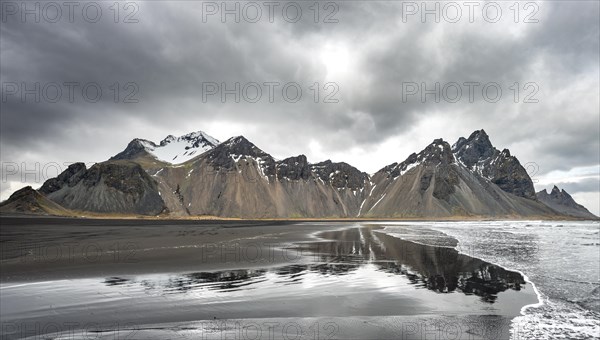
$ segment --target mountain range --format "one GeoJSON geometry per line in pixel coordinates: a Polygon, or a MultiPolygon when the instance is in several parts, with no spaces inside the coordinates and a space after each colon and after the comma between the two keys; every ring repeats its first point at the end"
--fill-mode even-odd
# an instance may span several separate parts
{"type": "Polygon", "coordinates": [[[555,185],[549,194],[546,189],[545,189],[536,193],[537,199],[558,212],[566,215],[588,219],[597,219],[597,217],[591,213],[583,206],[575,202],[575,200],[563,189],[561,190],[555,185]]]}
{"type": "Polygon", "coordinates": [[[441,139],[435,140],[418,153],[413,153],[404,160],[387,165],[373,174],[367,174],[346,163],[327,161],[312,163],[303,155],[277,160],[241,135],[221,142],[200,131],[177,137],[170,135],[159,143],[137,138],[131,141],[124,150],[106,161],[87,167],[82,163],[74,163],[58,176],[48,180],[37,190],[26,188],[18,191],[0,205],[0,212],[22,212],[64,215],[68,212],[119,215],[149,215],[163,217],[206,216],[248,218],[442,218],[465,217],[516,218],[598,218],[574,201],[566,191],[535,192],[532,180],[518,160],[506,149],[501,151],[495,148],[484,130],[477,130],[467,138],[462,137],[452,145],[441,139]]]}

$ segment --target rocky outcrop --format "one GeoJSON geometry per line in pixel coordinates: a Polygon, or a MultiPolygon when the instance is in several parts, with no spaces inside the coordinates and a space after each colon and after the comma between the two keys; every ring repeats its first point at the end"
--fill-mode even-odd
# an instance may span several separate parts
{"type": "Polygon", "coordinates": [[[138,163],[127,161],[109,161],[101,163],[97,163],[88,169],[81,163],[73,164],[56,178],[46,181],[40,190],[48,199],[68,209],[102,213],[156,215],[165,211],[165,205],[158,190],[157,184],[138,163]]]}
{"type": "Polygon", "coordinates": [[[537,197],[541,202],[562,214],[575,217],[587,219],[597,219],[599,218],[587,210],[584,206],[577,204],[573,198],[565,190],[561,190],[555,185],[550,193],[545,189],[536,193],[537,197]]]}
{"type": "MultiPolygon", "coordinates": [[[[463,138],[453,150],[448,143],[440,139],[435,140],[418,154],[411,154],[405,161],[386,166],[372,176],[373,190],[362,205],[359,215],[367,217],[441,217],[464,216],[552,216],[556,213],[538,201],[510,193],[494,182],[498,177],[490,175],[501,172],[493,168],[497,161],[491,162],[490,157],[500,158],[499,153],[490,145],[479,145],[475,143],[471,146],[479,149],[475,152],[464,152],[457,156],[454,151],[459,144],[458,150],[478,138],[473,134],[468,140],[463,138]],[[483,163],[487,163],[487,170],[483,171],[483,163]]],[[[519,162],[515,158],[512,162],[519,162]]],[[[488,135],[479,135],[486,138],[488,135]]]]}
{"type": "Polygon", "coordinates": [[[277,179],[295,181],[302,180],[306,181],[312,177],[311,167],[305,155],[301,155],[294,157],[290,157],[276,163],[276,175],[277,179]]]}
{"type": "Polygon", "coordinates": [[[66,216],[74,214],[48,199],[31,187],[28,186],[14,192],[5,202],[0,203],[0,212],[4,214],[22,214],[45,215],[55,215],[66,216]]]}
{"type": "Polygon", "coordinates": [[[514,195],[530,199],[536,199],[533,183],[526,170],[520,163],[517,158],[511,155],[508,149],[500,151],[493,147],[486,132],[482,129],[474,132],[466,139],[462,137],[453,145],[452,150],[456,157],[457,162],[495,184],[503,190],[514,195]]]}
{"type": "Polygon", "coordinates": [[[275,159],[242,136],[238,136],[229,139],[206,153],[202,158],[208,161],[208,162],[215,170],[231,170],[237,168],[237,162],[243,157],[244,159],[253,160],[261,164],[261,167],[265,175],[273,177],[276,173],[275,168],[276,168],[275,159]]]}
{"type": "Polygon", "coordinates": [[[317,163],[310,166],[311,171],[323,182],[329,184],[335,188],[340,189],[348,188],[354,190],[363,190],[368,182],[369,178],[369,175],[348,164],[343,162],[338,162],[338,163],[328,160],[323,162],[317,163]]]}
{"type": "Polygon", "coordinates": [[[311,165],[304,155],[277,160],[240,135],[230,139],[182,166],[176,167],[161,167],[148,171],[158,182],[169,210],[174,214],[208,215],[253,218],[280,217],[354,217],[365,194],[364,186],[368,176],[347,164],[328,161],[311,165]],[[171,196],[169,192],[177,191],[179,187],[179,197],[171,196]]]}
{"type": "Polygon", "coordinates": [[[78,183],[86,173],[86,167],[84,163],[75,163],[70,165],[69,165],[67,169],[57,176],[56,178],[52,178],[46,181],[39,190],[40,194],[47,195],[59,190],[64,187],[72,187],[78,183]]]}
{"type": "Polygon", "coordinates": [[[131,141],[123,151],[114,156],[109,159],[112,160],[134,160],[138,158],[150,156],[150,153],[146,150],[146,145],[154,145],[156,146],[153,142],[141,139],[136,138],[131,141]]]}

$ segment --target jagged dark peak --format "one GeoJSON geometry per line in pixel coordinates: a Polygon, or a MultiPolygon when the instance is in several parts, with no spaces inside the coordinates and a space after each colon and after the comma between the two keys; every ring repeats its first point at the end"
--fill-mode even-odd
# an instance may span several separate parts
{"type": "Polygon", "coordinates": [[[230,138],[204,154],[203,158],[207,159],[213,167],[217,168],[231,169],[235,168],[236,164],[239,160],[251,158],[258,162],[261,166],[266,175],[271,176],[275,175],[275,159],[270,155],[259,148],[243,136],[238,136],[230,138]]]}
{"type": "MultiPolygon", "coordinates": [[[[454,159],[452,154],[452,150],[450,146],[447,142],[440,138],[441,139],[436,139],[423,150],[416,156],[416,162],[423,163],[432,163],[437,164],[442,163],[446,164],[453,163],[454,159]]],[[[411,155],[409,158],[412,162],[411,155]]]]}
{"type": "Polygon", "coordinates": [[[453,149],[462,147],[464,145],[468,143],[476,143],[478,144],[491,146],[491,142],[490,142],[488,134],[482,129],[473,132],[468,138],[460,137],[456,143],[452,146],[453,149]]]}
{"type": "Polygon", "coordinates": [[[388,178],[392,178],[393,179],[404,174],[412,169],[416,166],[422,164],[426,166],[436,166],[444,163],[445,165],[454,163],[454,158],[452,153],[452,149],[447,142],[440,138],[435,140],[418,153],[411,153],[402,163],[393,163],[377,171],[386,173],[388,178]]]}
{"type": "Polygon", "coordinates": [[[572,201],[575,202],[572,197],[568,192],[563,189],[562,190],[555,185],[554,185],[550,193],[548,193],[546,189],[545,189],[535,194],[539,197],[541,195],[546,195],[546,196],[556,200],[565,202],[570,201],[568,202],[572,201]]]}
{"type": "MultiPolygon", "coordinates": [[[[498,154],[498,150],[494,148],[486,132],[482,129],[473,132],[467,139],[460,137],[457,142],[453,145],[452,150],[458,160],[467,167],[471,168],[480,161],[491,158],[498,154]]],[[[510,157],[510,152],[505,149],[508,153],[510,157]]]]}
{"type": "Polygon", "coordinates": [[[331,169],[343,167],[352,167],[352,166],[346,163],[342,162],[334,162],[328,159],[328,160],[323,161],[316,163],[312,163],[311,166],[312,169],[331,169]]]}
{"type": "Polygon", "coordinates": [[[148,146],[156,147],[160,146],[149,140],[140,138],[134,138],[128,145],[128,147],[137,148],[143,149],[148,146]]]}
{"type": "Polygon", "coordinates": [[[382,172],[386,173],[388,178],[395,178],[403,174],[407,171],[413,168],[418,164],[417,157],[419,156],[415,153],[412,153],[406,160],[400,163],[395,162],[385,167],[377,172],[382,172]]]}
{"type": "Polygon", "coordinates": [[[316,163],[311,164],[311,168],[315,171],[320,171],[331,170],[334,166],[332,161],[328,159],[328,160],[323,161],[316,163]],[[323,169],[325,170],[320,170],[323,169]]]}
{"type": "Polygon", "coordinates": [[[136,138],[131,141],[123,151],[112,157],[108,160],[120,160],[133,159],[143,154],[147,154],[147,146],[157,147],[157,145],[150,141],[144,139],[136,138]]]}
{"type": "Polygon", "coordinates": [[[452,146],[453,153],[456,149],[462,148],[460,147],[464,146],[467,142],[467,139],[464,137],[459,137],[459,138],[452,146]]]}
{"type": "Polygon", "coordinates": [[[544,189],[536,193],[538,200],[555,210],[566,215],[584,218],[597,219],[597,217],[591,213],[583,206],[577,203],[567,191],[559,189],[555,184],[549,194],[546,189],[544,189]]]}
{"type": "Polygon", "coordinates": [[[69,172],[72,173],[76,173],[83,170],[86,170],[86,166],[85,163],[81,162],[75,162],[77,163],[70,164],[67,168],[63,173],[69,172]]]}
{"type": "Polygon", "coordinates": [[[368,180],[369,176],[365,173],[345,162],[332,162],[330,159],[322,162],[316,163],[311,165],[312,172],[324,183],[329,183],[334,187],[339,189],[344,188],[348,188],[354,190],[359,190],[363,188],[368,180]]]}
{"type": "Polygon", "coordinates": [[[141,195],[144,188],[142,183],[151,183],[155,185],[154,181],[138,163],[124,160],[112,161],[97,163],[90,167],[89,170],[85,171],[81,177],[84,185],[89,187],[97,185],[102,181],[104,185],[125,193],[133,193],[141,195]]]}
{"type": "Polygon", "coordinates": [[[231,138],[220,144],[210,152],[213,154],[216,153],[222,153],[224,152],[230,155],[243,156],[260,157],[267,156],[271,157],[267,153],[262,150],[243,136],[237,136],[231,138]]]}
{"type": "Polygon", "coordinates": [[[235,136],[231,137],[223,143],[226,144],[231,144],[244,143],[248,143],[252,144],[249,140],[242,135],[237,135],[239,136],[235,136]]]}
{"type": "Polygon", "coordinates": [[[388,178],[395,178],[399,176],[400,176],[402,170],[400,169],[399,164],[400,163],[395,162],[393,163],[388,165],[384,167],[375,173],[376,174],[380,173],[384,173],[386,174],[388,178]]]}
{"type": "Polygon", "coordinates": [[[314,163],[313,166],[317,167],[321,167],[326,166],[333,163],[332,161],[328,159],[329,160],[322,161],[318,163],[314,163]]]}
{"type": "Polygon", "coordinates": [[[194,131],[196,132],[191,132],[182,136],[179,137],[179,139],[189,140],[204,139],[209,141],[214,144],[218,144],[218,140],[215,139],[204,132],[202,131],[194,131]]]}
{"type": "Polygon", "coordinates": [[[74,187],[81,181],[88,186],[93,186],[97,184],[102,180],[106,185],[110,186],[122,191],[136,191],[142,189],[137,184],[136,180],[142,178],[149,181],[153,181],[138,163],[126,160],[115,160],[95,164],[87,170],[84,163],[75,163],[71,165],[57,177],[47,180],[40,189],[40,193],[47,195],[66,187],[74,187]]]}
{"type": "Polygon", "coordinates": [[[419,164],[423,164],[429,166],[443,164],[450,164],[454,162],[454,160],[450,146],[447,142],[440,138],[441,139],[436,139],[417,154],[413,153],[408,156],[406,160],[398,164],[397,168],[402,172],[406,171],[411,168],[419,164]]]}
{"type": "Polygon", "coordinates": [[[149,140],[141,138],[135,138],[128,144],[135,145],[143,145],[148,144],[152,145],[157,146],[155,143],[149,140]]]}
{"type": "Polygon", "coordinates": [[[31,196],[35,196],[37,193],[38,195],[37,191],[30,186],[26,186],[16,191],[11,195],[7,201],[8,202],[9,202],[20,199],[21,198],[31,196]]]}
{"type": "Polygon", "coordinates": [[[311,176],[311,168],[309,164],[305,155],[299,155],[294,157],[289,157],[283,160],[276,162],[277,174],[277,178],[280,180],[286,180],[284,179],[293,180],[308,180],[311,176]]]}
{"type": "Polygon", "coordinates": [[[336,170],[343,169],[348,169],[348,170],[361,172],[361,171],[349,164],[344,162],[334,162],[330,160],[326,160],[321,162],[311,164],[312,169],[313,168],[330,169],[336,170]]]}
{"type": "Polygon", "coordinates": [[[473,132],[467,139],[461,137],[453,146],[452,151],[458,163],[462,165],[474,173],[492,182],[497,185],[503,190],[515,195],[531,199],[535,199],[536,195],[531,179],[516,157],[512,156],[508,149],[503,149],[501,152],[492,145],[486,132],[482,129],[473,132]]]}
{"type": "Polygon", "coordinates": [[[62,180],[65,172],[60,175],[61,179],[53,182],[58,186],[58,190],[45,194],[46,198],[68,209],[108,213],[131,213],[149,215],[155,215],[165,211],[165,205],[158,189],[158,184],[142,167],[139,163],[127,160],[114,160],[95,164],[86,170],[82,165],[75,165],[72,169],[80,169],[77,173],[72,175],[66,180],[62,180]]]}
{"type": "Polygon", "coordinates": [[[176,137],[172,135],[169,135],[163,139],[159,144],[160,146],[164,146],[176,140],[177,139],[176,137]]]}
{"type": "Polygon", "coordinates": [[[277,162],[279,166],[280,165],[299,165],[308,164],[308,161],[306,156],[302,154],[301,155],[289,157],[277,162]]]}
{"type": "Polygon", "coordinates": [[[485,130],[483,129],[479,129],[481,130],[476,130],[470,135],[469,139],[473,138],[475,139],[480,138],[484,138],[489,139],[489,137],[485,130]]]}
{"type": "Polygon", "coordinates": [[[526,170],[520,163],[517,158],[513,156],[506,149],[497,156],[480,162],[473,170],[491,181],[505,191],[524,198],[535,199],[536,195],[534,188],[533,183],[526,170]]]}
{"type": "Polygon", "coordinates": [[[491,146],[491,143],[489,139],[489,135],[486,133],[484,129],[479,129],[481,130],[475,130],[467,139],[468,142],[475,142],[479,144],[491,146]]]}
{"type": "Polygon", "coordinates": [[[87,169],[84,163],[79,162],[71,164],[60,174],[56,178],[47,179],[39,190],[40,194],[47,195],[60,189],[65,186],[71,187],[78,183],[84,175],[87,169]]]}
{"type": "Polygon", "coordinates": [[[8,200],[0,203],[0,211],[8,213],[42,214],[45,215],[67,215],[69,212],[62,207],[48,199],[30,186],[27,186],[18,190],[11,195],[8,200]]]}
{"type": "Polygon", "coordinates": [[[228,139],[222,143],[223,145],[231,147],[235,145],[241,144],[242,145],[250,145],[255,146],[255,145],[242,135],[238,135],[240,136],[235,136],[228,139]]]}

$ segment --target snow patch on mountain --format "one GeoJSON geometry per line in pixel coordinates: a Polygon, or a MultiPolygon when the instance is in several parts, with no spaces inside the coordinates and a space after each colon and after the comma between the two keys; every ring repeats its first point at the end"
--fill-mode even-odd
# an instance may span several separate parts
{"type": "Polygon", "coordinates": [[[400,171],[400,176],[401,176],[408,172],[414,168],[418,165],[420,164],[420,162],[416,162],[411,164],[405,165],[404,169],[400,171]]]}
{"type": "Polygon", "coordinates": [[[180,164],[190,160],[195,157],[213,148],[220,143],[219,141],[212,137],[201,131],[197,131],[178,137],[170,135],[161,141],[158,145],[150,141],[140,140],[140,142],[146,150],[149,153],[159,160],[173,164],[180,164]]]}
{"type": "Polygon", "coordinates": [[[379,199],[369,210],[370,211],[377,206],[377,204],[381,202],[387,194],[388,193],[384,193],[379,199]]]}

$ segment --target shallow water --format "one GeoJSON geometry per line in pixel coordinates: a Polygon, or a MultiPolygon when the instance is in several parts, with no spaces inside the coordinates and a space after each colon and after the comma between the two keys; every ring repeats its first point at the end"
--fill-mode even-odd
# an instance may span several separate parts
{"type": "Polygon", "coordinates": [[[522,315],[513,321],[513,339],[583,339],[600,338],[600,226],[598,222],[540,221],[498,221],[488,222],[386,223],[386,233],[425,244],[443,244],[454,247],[461,252],[523,273],[535,284],[543,304],[524,309],[522,315]],[[459,241],[454,246],[446,235],[459,241]]]}
{"type": "Polygon", "coordinates": [[[538,301],[531,285],[518,273],[461,253],[454,249],[456,240],[430,229],[418,228],[413,234],[423,238],[435,239],[434,246],[404,240],[387,234],[379,227],[340,225],[341,230],[321,232],[314,241],[297,243],[287,249],[296,254],[293,262],[286,265],[232,270],[161,273],[99,277],[26,283],[10,282],[1,285],[3,334],[5,339],[35,337],[43,334],[51,338],[220,338],[232,331],[231,338],[405,338],[450,338],[454,339],[507,338],[511,319],[519,315],[521,307],[538,301]],[[280,336],[262,332],[260,337],[240,325],[264,325],[266,321],[284,325],[280,336]],[[297,337],[298,326],[304,331],[297,337]]]}

